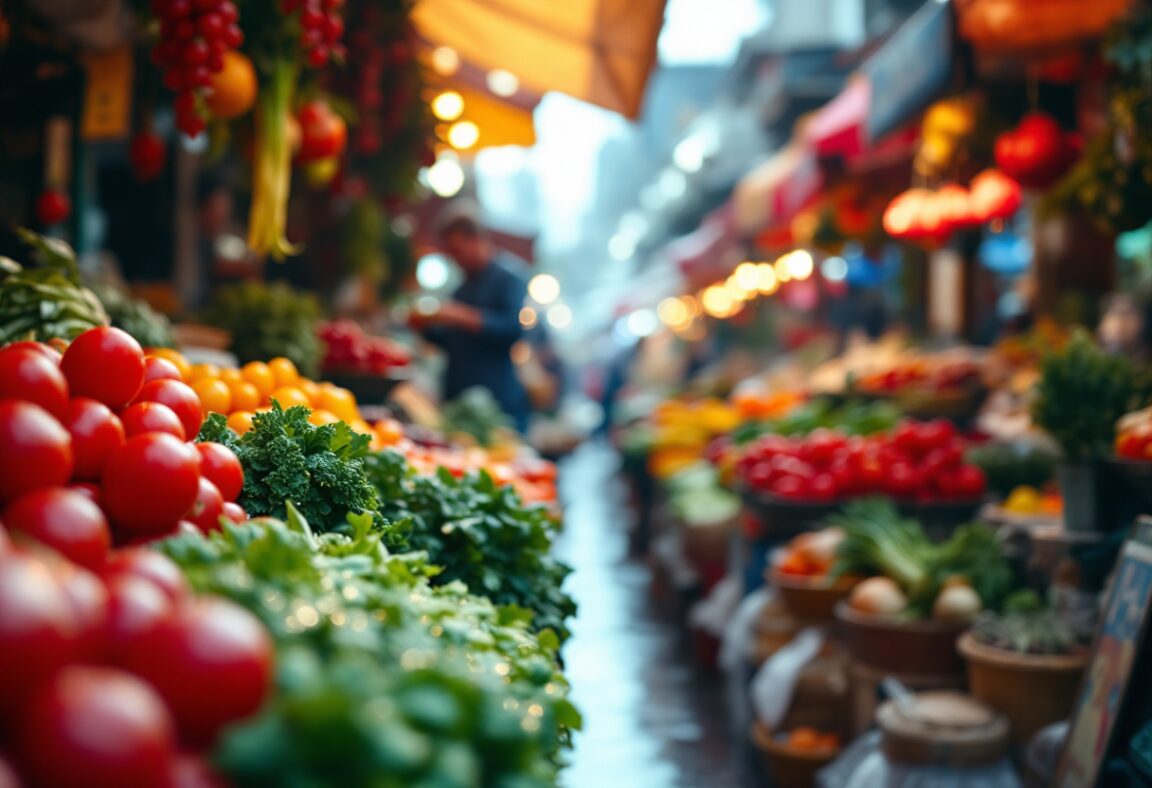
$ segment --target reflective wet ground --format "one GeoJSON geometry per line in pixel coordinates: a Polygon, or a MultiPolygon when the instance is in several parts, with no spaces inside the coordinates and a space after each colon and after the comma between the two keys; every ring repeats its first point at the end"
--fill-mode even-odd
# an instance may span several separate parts
{"type": "Polygon", "coordinates": [[[719,674],[706,674],[693,667],[691,645],[674,613],[676,601],[652,594],[651,573],[642,559],[629,558],[627,533],[630,516],[623,483],[614,475],[618,460],[610,448],[588,443],[563,464],[561,478],[566,519],[565,530],[558,546],[562,557],[576,569],[567,586],[581,605],[564,658],[573,686],[573,699],[584,714],[585,730],[577,736],[571,764],[562,778],[566,788],[742,788],[756,784],[742,760],[747,757],[729,720],[724,701],[725,685],[719,674]]]}

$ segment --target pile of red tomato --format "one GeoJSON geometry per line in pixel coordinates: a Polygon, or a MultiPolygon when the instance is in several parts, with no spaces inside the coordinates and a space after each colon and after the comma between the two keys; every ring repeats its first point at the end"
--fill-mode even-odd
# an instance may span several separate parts
{"type": "Polygon", "coordinates": [[[88,788],[154,787],[159,788],[213,788],[225,784],[200,755],[210,748],[223,728],[257,713],[271,688],[274,645],[260,622],[248,611],[227,600],[191,594],[178,567],[162,555],[144,547],[125,548],[112,553],[97,573],[35,546],[12,543],[0,529],[0,786],[84,786],[88,788]]]}
{"type": "Polygon", "coordinates": [[[80,565],[98,570],[111,545],[142,542],[171,535],[183,525],[205,531],[218,530],[222,516],[241,523],[247,516],[235,502],[243,483],[243,470],[236,456],[221,444],[188,442],[198,434],[203,417],[201,403],[194,390],[182,382],[175,366],[162,358],[146,358],[137,341],[117,328],[100,327],[81,334],[61,355],[53,346],[23,341],[0,348],[0,520],[9,532],[25,534],[53,548],[80,565]]]}
{"type": "Polygon", "coordinates": [[[825,503],[853,497],[881,494],[904,500],[927,502],[979,500],[986,491],[986,478],[980,468],[964,462],[964,444],[951,422],[944,420],[925,422],[905,421],[891,433],[862,438],[852,437],[830,430],[816,430],[803,439],[791,439],[776,435],[763,436],[747,446],[735,462],[735,475],[750,489],[790,501],[825,503]]]}
{"type": "Polygon", "coordinates": [[[331,372],[348,372],[374,374],[385,374],[394,368],[407,366],[411,360],[407,351],[387,338],[366,334],[360,326],[353,321],[342,320],[322,324],[316,332],[327,348],[322,369],[331,372]]]}

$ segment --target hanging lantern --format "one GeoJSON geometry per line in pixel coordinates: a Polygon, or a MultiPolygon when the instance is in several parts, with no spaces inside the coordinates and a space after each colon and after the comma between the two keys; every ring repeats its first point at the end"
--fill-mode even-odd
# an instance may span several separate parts
{"type": "Polygon", "coordinates": [[[1049,50],[1101,37],[1125,12],[1130,4],[1128,0],[957,0],[956,5],[960,35],[978,48],[991,51],[1049,50]]]}
{"type": "Polygon", "coordinates": [[[997,169],[991,168],[982,172],[973,178],[970,185],[970,202],[974,219],[981,223],[999,219],[1006,219],[1012,216],[1022,205],[1022,194],[1020,184],[997,169]]]}
{"type": "Polygon", "coordinates": [[[903,240],[914,240],[924,235],[921,220],[923,209],[932,194],[927,189],[911,188],[896,196],[890,203],[882,216],[882,226],[891,237],[903,240]]]}
{"type": "Polygon", "coordinates": [[[1069,136],[1050,115],[1040,112],[1033,112],[1024,116],[1016,128],[1001,134],[996,139],[994,151],[996,163],[1004,173],[1026,188],[1045,189],[1057,181],[1075,161],[1077,154],[1076,148],[1070,141],[1069,136]]]}
{"type": "Polygon", "coordinates": [[[949,229],[949,234],[961,230],[969,229],[979,224],[972,211],[971,194],[967,188],[959,184],[951,183],[943,186],[937,190],[934,200],[938,206],[944,221],[949,229]]]}

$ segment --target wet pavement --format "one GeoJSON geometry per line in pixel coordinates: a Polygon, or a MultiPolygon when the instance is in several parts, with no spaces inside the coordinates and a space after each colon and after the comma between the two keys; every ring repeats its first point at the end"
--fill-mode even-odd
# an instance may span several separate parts
{"type": "Polygon", "coordinates": [[[584,715],[584,731],[577,735],[570,765],[561,779],[565,788],[746,788],[757,783],[742,761],[741,735],[732,730],[724,700],[725,686],[720,674],[702,672],[693,666],[690,641],[674,615],[672,600],[656,598],[652,591],[651,572],[642,560],[628,557],[629,512],[624,484],[615,474],[619,458],[606,446],[594,443],[583,446],[561,466],[561,492],[565,505],[566,528],[558,544],[559,554],[576,569],[567,586],[581,606],[565,653],[566,667],[573,686],[572,698],[584,715]]]}

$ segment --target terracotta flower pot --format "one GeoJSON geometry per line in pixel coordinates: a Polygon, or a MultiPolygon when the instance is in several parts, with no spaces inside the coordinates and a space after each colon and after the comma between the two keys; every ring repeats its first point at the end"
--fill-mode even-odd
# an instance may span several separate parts
{"type": "Polygon", "coordinates": [[[1082,675],[1088,660],[1088,654],[1062,655],[1043,655],[1019,653],[981,643],[971,632],[965,632],[958,642],[958,649],[967,661],[967,673],[971,694],[1005,714],[1010,721],[1010,734],[1013,744],[1018,747],[1024,747],[1037,731],[1050,724],[1067,718],[1072,710],[1082,675]]]}

